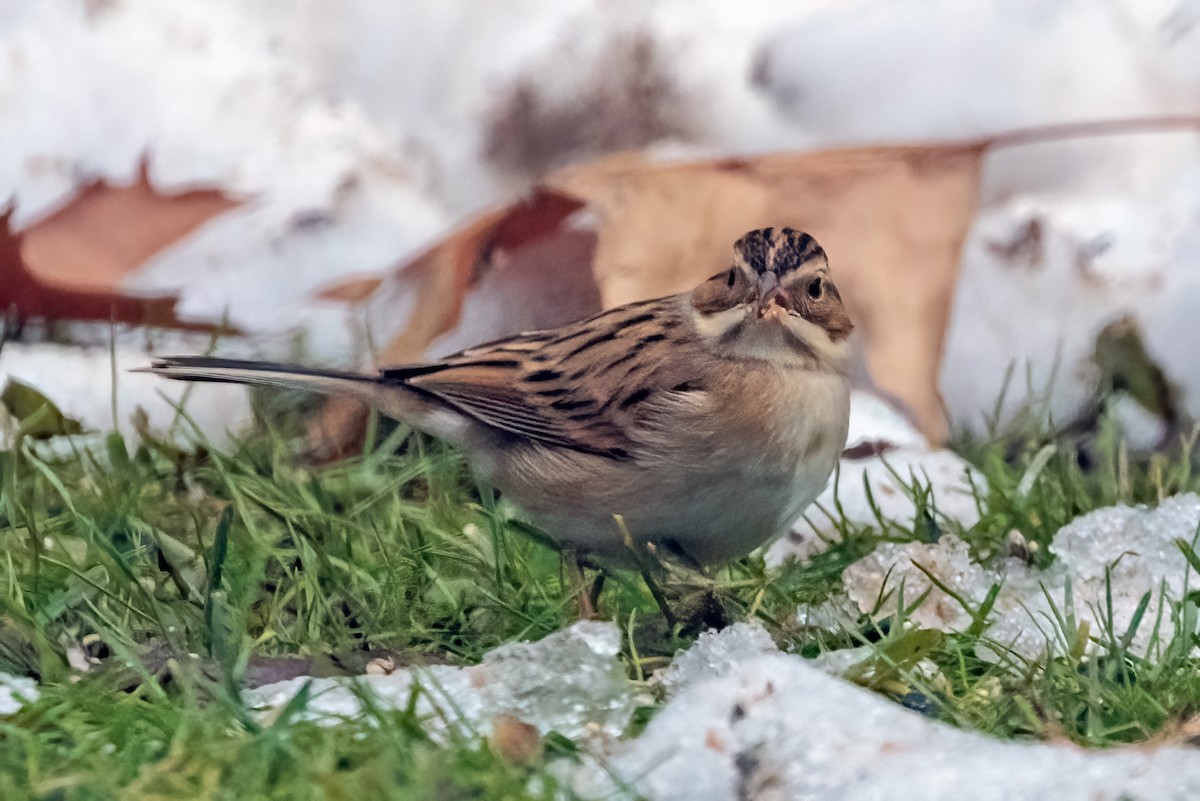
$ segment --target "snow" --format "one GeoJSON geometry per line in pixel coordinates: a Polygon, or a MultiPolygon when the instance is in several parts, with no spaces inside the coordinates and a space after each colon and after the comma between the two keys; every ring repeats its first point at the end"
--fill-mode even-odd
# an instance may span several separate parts
{"type": "Polygon", "coordinates": [[[36,683],[33,679],[25,677],[19,677],[0,672],[0,716],[10,715],[19,711],[24,704],[37,701],[39,694],[36,683]]]}
{"type": "Polygon", "coordinates": [[[627,727],[637,700],[618,658],[621,633],[610,623],[582,621],[537,642],[508,644],[487,654],[480,665],[464,668],[440,666],[398,670],[388,675],[370,674],[350,680],[337,678],[287,680],[245,691],[249,704],[263,708],[265,716],[281,708],[310,680],[312,699],[305,711],[311,717],[333,724],[339,719],[360,716],[361,707],[355,683],[372,692],[384,707],[406,709],[415,683],[422,690],[416,709],[435,731],[456,726],[464,733],[487,732],[496,718],[510,715],[544,733],[557,732],[569,738],[593,741],[616,738],[627,727]]]}
{"type": "Polygon", "coordinates": [[[792,23],[785,21],[763,46],[758,82],[784,113],[828,142],[973,138],[1016,128],[1053,123],[1200,111],[1200,96],[1195,91],[1200,71],[1196,10],[1186,4],[1124,0],[1100,4],[1071,0],[1047,4],[1038,0],[994,0],[965,4],[952,0],[888,3],[859,0],[816,8],[792,23]]]}
{"type": "Polygon", "coordinates": [[[245,11],[233,1],[166,4],[145,0],[91,6],[68,0],[32,3],[0,32],[0,119],[8,145],[0,155],[0,180],[16,203],[15,225],[21,229],[67,202],[84,182],[101,177],[118,184],[132,181],[144,155],[153,184],[163,192],[210,185],[244,202],[159,255],[126,280],[133,291],[167,290],[182,293],[178,311],[184,317],[218,322],[227,311],[232,324],[249,332],[310,331],[316,357],[330,359],[349,356],[352,332],[336,307],[311,301],[316,289],[351,273],[382,272],[446,227],[449,219],[415,184],[409,165],[390,140],[353,106],[329,103],[316,91],[310,69],[277,44],[269,29],[246,24],[245,11]]]}
{"type": "MultiPolygon", "coordinates": [[[[1195,306],[1200,283],[1190,266],[1200,251],[1200,149],[1193,133],[1140,133],[992,150],[985,163],[981,211],[966,246],[945,349],[940,389],[954,423],[981,434],[1012,366],[1015,370],[1002,419],[1032,401],[1056,421],[1068,421],[1080,412],[1093,389],[1092,348],[1099,330],[1125,313],[1133,314],[1152,356],[1182,389],[1185,407],[1194,417],[1200,409],[1200,371],[1188,345],[1196,336],[1195,306]],[[1032,222],[1041,240],[1010,256],[999,252],[1028,233],[1032,222]]],[[[760,59],[759,83],[781,111],[823,145],[983,137],[1020,128],[1092,120],[1200,114],[1200,14],[1193,4],[1129,0],[1107,3],[986,0],[980,3],[933,0],[907,3],[847,2],[813,10],[766,38],[760,59]]],[[[1151,438],[1134,422],[1130,435],[1151,438]]]]}
{"type": "MultiPolygon", "coordinates": [[[[434,667],[360,679],[383,705],[405,707],[414,679],[430,692],[418,704],[425,715],[437,707],[454,710],[455,722],[485,733],[499,716],[512,715],[543,733],[554,730],[589,743],[578,761],[560,761],[551,768],[584,798],[606,798],[624,786],[652,801],[732,801],[739,798],[950,799],[966,796],[987,800],[1037,797],[1098,799],[1185,799],[1200,791],[1200,769],[1190,748],[1165,746],[1087,751],[1059,743],[1004,742],[929,720],[878,695],[826,674],[843,670],[869,654],[859,648],[812,660],[779,652],[761,625],[749,621],[703,635],[658,678],[668,698],[642,734],[627,740],[614,739],[628,721],[638,690],[625,676],[618,659],[619,633],[613,624],[583,622],[539,642],[502,648],[473,668],[434,667]]],[[[341,679],[315,679],[309,712],[329,721],[358,714],[359,703],[341,679]]],[[[306,680],[299,679],[248,691],[247,696],[271,710],[281,708],[306,680]]],[[[453,722],[438,717],[435,729],[453,722]]]]}
{"type": "Polygon", "coordinates": [[[669,697],[677,695],[688,687],[701,681],[719,678],[732,673],[737,666],[759,654],[779,653],[778,649],[768,632],[755,620],[735,623],[719,631],[711,630],[701,633],[690,648],[674,657],[671,664],[656,677],[669,697]]]}
{"type": "Polygon", "coordinates": [[[751,0],[733,5],[718,0],[641,2],[637,0],[524,0],[500,4],[445,0],[435,5],[398,3],[383,7],[371,0],[307,0],[297,3],[275,1],[261,6],[259,17],[318,75],[329,98],[356,104],[422,163],[427,187],[455,213],[466,214],[516,191],[555,160],[510,161],[496,155],[488,144],[498,142],[501,154],[522,150],[518,138],[542,143],[550,150],[579,159],[666,140],[713,152],[774,150],[795,144],[804,138],[748,80],[760,39],[799,9],[824,5],[816,0],[799,4],[775,0],[751,0]],[[661,103],[649,104],[637,93],[647,91],[661,103]],[[644,46],[650,57],[638,64],[638,46],[644,46]],[[526,90],[523,103],[513,102],[526,90]]]}
{"type": "MultiPolygon", "coordinates": [[[[650,801],[721,801],[737,799],[887,799],[931,801],[968,797],[988,801],[1042,797],[1102,801],[1122,799],[1186,799],[1200,793],[1200,767],[1191,748],[1165,746],[1090,752],[1058,743],[1004,742],[937,723],[821,671],[800,657],[781,654],[752,657],[728,674],[691,685],[670,700],[639,737],[620,746],[604,764],[650,801]]],[[[585,797],[598,798],[613,790],[613,779],[597,768],[577,777],[576,787],[585,797]]]]}
{"type": "MultiPolygon", "coordinates": [[[[963,631],[972,623],[971,615],[959,602],[931,583],[920,565],[978,610],[994,584],[1000,587],[985,635],[999,645],[980,656],[999,660],[1008,649],[1022,658],[1039,659],[1049,651],[1062,652],[1064,636],[1056,619],[1073,615],[1079,626],[1087,626],[1094,640],[1108,630],[1108,602],[1112,603],[1111,628],[1118,638],[1125,635],[1144,595],[1150,594],[1149,610],[1130,639],[1132,651],[1154,658],[1157,650],[1150,650],[1154,621],[1161,606],[1169,622],[1169,604],[1181,602],[1197,581],[1177,541],[1195,544],[1200,525],[1200,496],[1190,493],[1165,499],[1157,508],[1121,506],[1108,507],[1085,514],[1063,527],[1055,536],[1050,549],[1056,561],[1044,571],[1009,556],[990,566],[977,563],[963,541],[954,535],[944,535],[935,543],[883,543],[871,554],[847,568],[843,576],[846,591],[862,612],[872,612],[881,597],[886,599],[880,614],[892,614],[898,604],[901,585],[906,606],[928,590],[930,594],[909,617],[916,626],[945,631],[963,631]]],[[[1154,648],[1162,649],[1172,637],[1169,623],[1154,648]]]]}
{"type": "MultiPolygon", "coordinates": [[[[177,419],[177,408],[180,404],[202,432],[218,445],[228,441],[228,434],[243,428],[252,420],[246,389],[238,386],[214,384],[190,384],[166,380],[154,375],[129,372],[149,364],[144,345],[140,347],[122,338],[111,358],[108,346],[82,347],[48,343],[32,344],[9,342],[0,350],[0,388],[12,377],[30,385],[56,404],[64,414],[82,423],[86,431],[113,431],[113,381],[116,381],[116,427],[126,438],[135,438],[138,433],[132,417],[139,410],[145,412],[149,428],[161,435],[173,434],[178,443],[194,440],[194,432],[186,422],[177,419]]],[[[191,343],[190,347],[201,350],[204,346],[186,338],[171,338],[191,343]]]]}
{"type": "MultiPolygon", "coordinates": [[[[942,394],[956,423],[981,434],[1007,382],[1008,394],[1001,422],[1030,404],[1045,417],[1065,424],[1079,414],[1094,391],[1097,371],[1092,359],[1097,337],[1103,328],[1128,315],[1139,332],[1150,356],[1179,388],[1184,408],[1193,416],[1200,412],[1200,372],[1190,344],[1197,324],[1193,310],[1200,293],[1200,276],[1191,266],[1200,248],[1200,161],[1194,137],[1147,137],[1140,161],[1157,140],[1175,157],[1145,167],[1142,184],[1132,188],[1119,177],[1077,185],[1078,196],[1061,188],[1056,195],[1024,193],[990,207],[980,215],[966,249],[947,336],[941,376],[942,394]],[[1020,254],[1004,246],[1031,239],[1030,230],[1038,232],[1020,254]]],[[[1155,425],[1124,417],[1138,442],[1153,440],[1155,425]]]]}
{"type": "Polygon", "coordinates": [[[955,535],[945,535],[935,544],[915,542],[905,543],[883,543],[871,554],[847,568],[843,578],[847,593],[862,611],[871,611],[882,597],[886,600],[879,614],[893,614],[903,598],[905,606],[909,606],[924,593],[930,591],[926,599],[908,618],[917,626],[947,631],[964,631],[972,621],[971,615],[952,597],[931,584],[920,567],[924,567],[957,594],[981,603],[992,585],[1000,583],[1002,577],[999,571],[988,570],[973,560],[965,543],[955,535]]]}

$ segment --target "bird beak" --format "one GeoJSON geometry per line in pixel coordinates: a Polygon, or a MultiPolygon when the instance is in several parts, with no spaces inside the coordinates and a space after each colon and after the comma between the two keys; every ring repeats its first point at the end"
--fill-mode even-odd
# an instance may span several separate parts
{"type": "Polygon", "coordinates": [[[759,276],[758,309],[758,317],[775,316],[774,312],[782,308],[783,304],[777,301],[784,293],[779,286],[778,275],[772,271],[766,271],[759,276]]]}

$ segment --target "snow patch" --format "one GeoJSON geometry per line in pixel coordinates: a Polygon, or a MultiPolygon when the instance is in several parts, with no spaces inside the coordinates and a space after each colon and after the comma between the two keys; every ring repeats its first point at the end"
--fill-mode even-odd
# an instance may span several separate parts
{"type": "Polygon", "coordinates": [[[756,619],[736,623],[720,631],[712,630],[702,633],[688,650],[676,655],[669,666],[658,677],[668,696],[673,696],[694,684],[728,675],[740,664],[759,655],[780,652],[765,628],[756,619]]]}
{"type": "Polygon", "coordinates": [[[383,707],[407,708],[414,683],[422,689],[416,708],[434,731],[454,726],[464,732],[489,732],[493,720],[502,715],[512,716],[544,733],[557,732],[569,738],[593,741],[617,738],[628,724],[637,700],[618,658],[621,635],[611,623],[583,621],[536,642],[508,644],[487,654],[480,665],[466,668],[439,666],[399,670],[387,675],[370,674],[353,679],[331,678],[297,678],[245,691],[250,704],[261,708],[266,717],[283,707],[310,680],[312,697],[305,714],[332,724],[341,719],[361,716],[361,706],[353,683],[366,687],[383,707]]]}
{"type": "MultiPolygon", "coordinates": [[[[1192,798],[1200,792],[1200,766],[1191,747],[1130,748],[1089,751],[1054,743],[1004,742],[934,722],[876,695],[825,674],[800,657],[779,654],[754,657],[726,675],[692,685],[670,700],[639,737],[621,745],[605,765],[650,801],[723,801],[744,798],[766,799],[825,798],[859,801],[882,798],[921,801],[969,797],[986,801],[1013,801],[1030,798],[1140,799],[1163,801],[1192,798]]],[[[613,790],[613,778],[594,768],[577,775],[576,787],[585,797],[598,798],[613,790]]]]}
{"type": "MultiPolygon", "coordinates": [[[[909,617],[919,627],[948,631],[964,631],[972,622],[971,615],[960,603],[929,580],[926,570],[978,611],[993,585],[1001,586],[985,634],[998,644],[989,658],[1000,659],[1007,649],[1026,659],[1040,659],[1050,652],[1061,654],[1066,643],[1056,619],[1073,615],[1079,626],[1087,626],[1094,640],[1106,632],[1108,595],[1112,597],[1112,629],[1118,638],[1125,635],[1144,595],[1150,593],[1150,604],[1131,640],[1132,651],[1146,655],[1160,604],[1178,603],[1197,582],[1177,541],[1195,544],[1200,525],[1200,496],[1190,493],[1166,499],[1157,508],[1114,506],[1087,513],[1060,529],[1049,549],[1057,559],[1047,570],[1036,570],[1017,558],[1006,558],[992,567],[977,563],[963,541],[952,535],[944,535],[935,543],[885,543],[845,571],[843,579],[848,595],[864,613],[872,611],[882,595],[886,598],[881,614],[894,613],[902,584],[906,606],[928,591],[925,600],[909,617]]],[[[1156,647],[1164,648],[1171,636],[1169,607],[1164,610],[1165,628],[1156,647]]]]}
{"type": "Polygon", "coordinates": [[[32,678],[20,677],[0,672],[0,715],[10,715],[16,713],[26,704],[37,701],[39,694],[36,683],[32,678]]]}
{"type": "MultiPolygon", "coordinates": [[[[145,346],[137,347],[122,339],[110,356],[109,348],[8,342],[0,350],[0,389],[10,377],[30,385],[55,404],[66,415],[77,420],[89,431],[112,431],[114,422],[113,396],[115,380],[116,412],[116,429],[127,438],[136,438],[138,433],[133,418],[138,409],[146,413],[145,420],[151,430],[163,434],[173,432],[178,443],[193,441],[195,432],[187,422],[178,418],[177,406],[181,405],[200,430],[219,446],[227,442],[230,434],[248,425],[252,418],[245,387],[212,383],[196,384],[165,380],[158,376],[130,371],[150,364],[145,346]]],[[[182,341],[201,351],[204,346],[184,337],[182,341]]]]}
{"type": "Polygon", "coordinates": [[[311,350],[325,361],[351,354],[354,333],[338,305],[312,301],[321,286],[352,274],[381,273],[446,227],[447,217],[415,185],[409,163],[396,152],[395,144],[352,105],[330,103],[316,90],[312,73],[265,28],[249,24],[242,4],[228,0],[167,6],[150,0],[126,0],[96,8],[70,0],[47,0],[33,4],[0,32],[0,123],[6,132],[6,146],[0,156],[0,186],[6,186],[16,204],[15,226],[22,228],[69,201],[82,186],[99,177],[120,185],[132,182],[144,156],[153,185],[164,192],[212,186],[244,202],[163,251],[125,280],[131,292],[179,292],[181,317],[215,322],[227,315],[231,324],[247,332],[309,331],[311,350]]]}

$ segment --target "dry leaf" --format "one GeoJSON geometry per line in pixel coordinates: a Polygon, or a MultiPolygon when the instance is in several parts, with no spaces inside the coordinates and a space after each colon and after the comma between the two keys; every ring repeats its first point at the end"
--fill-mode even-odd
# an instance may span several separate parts
{"type": "Polygon", "coordinates": [[[380,357],[386,365],[419,359],[430,342],[456,325],[467,289],[482,278],[481,274],[498,251],[513,253],[551,234],[558,233],[563,222],[583,206],[581,200],[551,189],[539,188],[528,197],[510,206],[484,214],[446,240],[413,259],[401,268],[409,285],[421,300],[402,332],[388,343],[380,357]]]}
{"type": "Polygon", "coordinates": [[[349,303],[361,303],[370,297],[383,284],[383,278],[376,274],[367,274],[363,275],[353,275],[345,277],[335,283],[320,288],[315,294],[318,299],[344,302],[349,303]]]}
{"type": "Polygon", "coordinates": [[[493,753],[508,763],[519,766],[527,766],[536,762],[541,758],[544,748],[543,741],[537,728],[511,715],[501,713],[493,721],[492,733],[489,738],[489,744],[493,753]]]}
{"type": "Polygon", "coordinates": [[[22,260],[21,251],[22,236],[12,233],[9,223],[12,214],[10,210],[0,214],[0,307],[9,317],[13,328],[19,328],[24,321],[33,318],[53,320],[99,320],[187,328],[204,328],[198,325],[185,325],[175,314],[176,297],[129,297],[115,292],[79,290],[40,281],[22,260]]]}
{"type": "Polygon", "coordinates": [[[237,202],[214,190],[193,190],[171,194],[159,193],[151,184],[144,162],[137,181],[129,186],[115,186],[99,180],[89,185],[64,207],[17,235],[9,229],[10,212],[0,217],[0,308],[12,311],[18,321],[36,317],[54,320],[100,320],[204,330],[210,330],[215,326],[179,320],[175,312],[176,298],[169,296],[137,296],[123,285],[123,279],[155,255],[215,216],[237,206],[237,202]]]}
{"type": "Polygon", "coordinates": [[[859,330],[868,370],[877,386],[906,405],[925,434],[937,442],[945,436],[945,418],[937,388],[937,376],[962,245],[975,211],[984,143],[949,145],[863,148],[678,165],[656,165],[624,158],[569,170],[551,178],[551,185],[586,200],[599,219],[600,230],[594,270],[606,306],[683,291],[727,266],[732,242],[748,230],[768,226],[789,226],[811,232],[828,252],[838,284],[859,330]]]}

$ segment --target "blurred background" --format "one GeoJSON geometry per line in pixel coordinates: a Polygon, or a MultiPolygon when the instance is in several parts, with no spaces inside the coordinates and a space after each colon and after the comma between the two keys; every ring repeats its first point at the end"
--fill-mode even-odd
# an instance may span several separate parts
{"type": "MultiPolygon", "coordinates": [[[[976,0],[740,0],[337,0],[6,0],[0,9],[0,198],[10,209],[0,240],[0,306],[6,313],[0,375],[32,386],[88,428],[167,427],[183,388],[124,373],[154,353],[208,350],[358,367],[446,352],[477,340],[577,318],[612,303],[688,288],[725,259],[737,231],[778,223],[808,228],[825,244],[860,327],[863,384],[871,384],[908,413],[932,441],[958,430],[980,433],[1031,404],[1064,424],[1088,414],[1104,391],[1119,388],[1115,411],[1132,442],[1151,447],[1200,413],[1200,363],[1192,353],[1200,328],[1200,3],[1174,0],[976,0]]],[[[216,435],[249,418],[243,389],[204,387],[188,409],[216,435]]]]}

